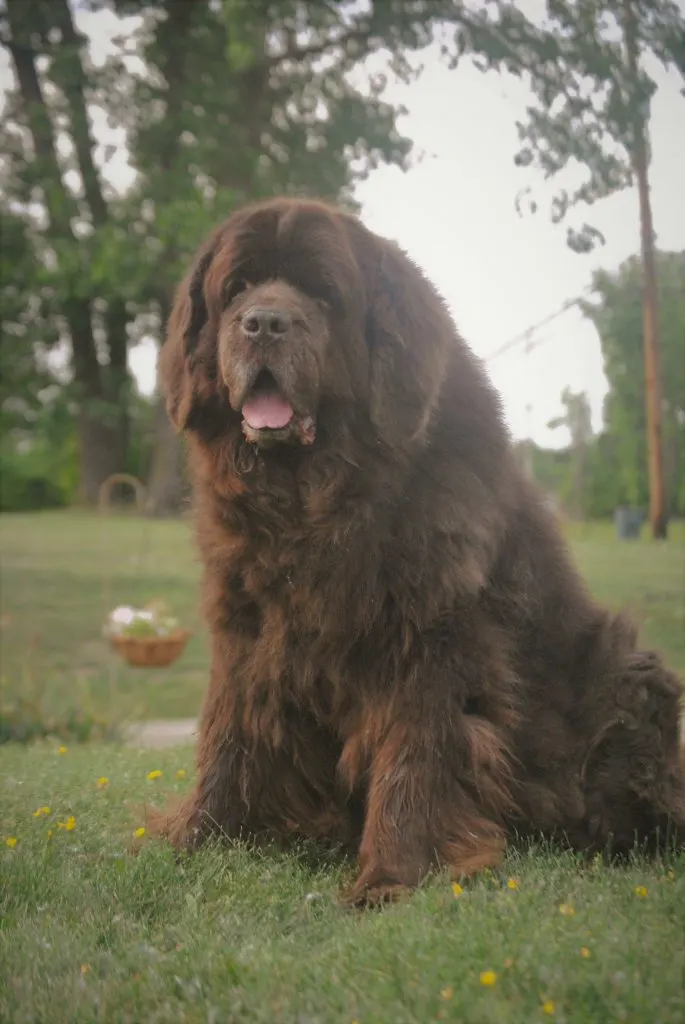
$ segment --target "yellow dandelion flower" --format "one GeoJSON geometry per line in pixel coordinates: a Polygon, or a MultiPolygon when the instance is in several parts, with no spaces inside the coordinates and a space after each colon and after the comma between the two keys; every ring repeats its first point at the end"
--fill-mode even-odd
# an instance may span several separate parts
{"type": "Polygon", "coordinates": [[[38,818],[42,816],[46,816],[50,814],[51,810],[49,806],[42,806],[38,808],[33,812],[33,817],[38,818]]]}
{"type": "Polygon", "coordinates": [[[59,747],[58,752],[60,755],[64,755],[68,752],[68,748],[63,745],[59,747]]]}
{"type": "Polygon", "coordinates": [[[453,882],[451,887],[453,894],[455,898],[459,898],[463,894],[463,890],[462,886],[455,882],[453,882]]]}
{"type": "Polygon", "coordinates": [[[8,837],[6,840],[6,844],[11,850],[17,846],[18,840],[16,837],[8,837]]]}
{"type": "Polygon", "coordinates": [[[551,1000],[546,1000],[542,1005],[542,1012],[548,1015],[553,1015],[555,1012],[555,1003],[551,1000]]]}
{"type": "Polygon", "coordinates": [[[58,828],[63,829],[67,831],[73,831],[76,827],[76,820],[74,816],[69,816],[65,822],[58,822],[58,828]]]}
{"type": "Polygon", "coordinates": [[[47,832],[47,838],[50,839],[52,838],[53,834],[53,830],[51,829],[50,828],[47,832]]]}
{"type": "Polygon", "coordinates": [[[584,946],[580,948],[580,953],[581,957],[585,959],[589,959],[592,955],[590,949],[584,946]]]}
{"type": "Polygon", "coordinates": [[[491,987],[495,985],[497,981],[497,973],[491,970],[488,970],[480,973],[480,984],[487,987],[491,987]]]}
{"type": "Polygon", "coordinates": [[[635,893],[638,898],[646,898],[648,894],[648,888],[642,885],[640,885],[635,888],[635,893]]]}
{"type": "Polygon", "coordinates": [[[139,838],[140,838],[145,835],[145,831],[146,831],[144,827],[138,827],[134,832],[134,837],[139,838]]]}
{"type": "Polygon", "coordinates": [[[163,774],[161,770],[153,770],[147,773],[147,780],[154,780],[160,778],[163,774]]]}
{"type": "Polygon", "coordinates": [[[108,786],[109,782],[108,777],[102,777],[98,778],[97,783],[97,788],[102,789],[108,786]]]}
{"type": "Polygon", "coordinates": [[[559,907],[559,912],[564,916],[572,916],[576,913],[572,905],[563,903],[559,907]]]}
{"type": "Polygon", "coordinates": [[[441,998],[444,1000],[449,1000],[453,997],[454,993],[454,989],[451,987],[446,987],[441,990],[441,998]]]}
{"type": "Polygon", "coordinates": [[[186,770],[184,769],[178,769],[176,772],[176,778],[179,779],[184,779],[186,776],[186,770]]]}
{"type": "Polygon", "coordinates": [[[511,890],[519,890],[519,880],[512,878],[510,878],[507,883],[507,887],[511,890]]]}

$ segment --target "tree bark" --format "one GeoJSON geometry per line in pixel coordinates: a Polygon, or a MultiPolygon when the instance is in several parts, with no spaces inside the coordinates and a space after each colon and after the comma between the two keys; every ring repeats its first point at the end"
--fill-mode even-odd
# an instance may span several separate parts
{"type": "MultiPolygon", "coordinates": [[[[148,514],[161,517],[175,515],[181,512],[187,492],[183,469],[183,454],[180,440],[167,415],[165,400],[165,396],[158,391],[156,398],[155,425],[155,439],[153,448],[151,469],[147,484],[148,490],[148,514]]],[[[165,298],[160,301],[160,313],[161,333],[163,337],[171,305],[165,298]]]]}
{"type": "MultiPolygon", "coordinates": [[[[660,338],[658,316],[658,290],[653,225],[648,176],[648,150],[646,134],[646,121],[642,110],[636,110],[633,124],[634,134],[631,156],[638,189],[640,216],[644,290],[643,299],[645,380],[645,395],[647,426],[650,503],[650,521],[653,539],[666,539],[667,533],[666,492],[663,459],[662,392],[660,338]]],[[[624,0],[624,27],[627,61],[632,80],[637,83],[639,68],[639,55],[636,22],[631,0],[624,0]]]]}
{"type": "MultiPolygon", "coordinates": [[[[187,37],[193,13],[191,4],[184,0],[173,0],[169,5],[167,19],[158,32],[158,43],[163,49],[164,55],[159,68],[167,84],[166,107],[166,120],[169,130],[160,151],[159,161],[161,170],[170,176],[180,147],[178,126],[185,88],[185,60],[188,44],[187,37]]],[[[148,481],[148,510],[151,515],[166,516],[177,514],[181,511],[185,491],[182,473],[183,460],[180,441],[168,419],[163,395],[158,395],[155,419],[156,426],[151,469],[148,481]]],[[[160,296],[160,332],[163,337],[170,309],[170,299],[166,296],[160,296]]],[[[167,258],[173,260],[174,253],[167,253],[167,258]]]]}
{"type": "MultiPolygon", "coordinates": [[[[104,323],[109,365],[99,370],[102,415],[93,417],[86,412],[83,418],[83,430],[93,430],[93,438],[82,437],[82,469],[84,474],[83,491],[90,496],[97,476],[97,465],[102,465],[102,481],[111,473],[124,471],[130,431],[129,399],[130,383],[127,360],[128,348],[127,324],[129,319],[124,300],[116,296],[108,296],[104,323]]],[[[103,192],[99,173],[94,160],[95,141],[91,129],[87,107],[88,80],[84,70],[80,52],[85,43],[84,37],[76,30],[68,0],[53,0],[51,12],[54,23],[61,33],[61,73],[54,72],[55,80],[62,90],[68,103],[72,135],[87,203],[95,229],[104,229],[111,218],[103,192]]],[[[88,398],[96,397],[91,389],[88,398]]]]}
{"type": "MultiPolygon", "coordinates": [[[[158,67],[167,84],[166,107],[169,132],[160,149],[159,166],[170,177],[179,152],[179,134],[177,126],[181,115],[186,82],[187,34],[192,22],[192,5],[185,0],[171,0],[166,21],[158,31],[157,40],[164,53],[158,67]]],[[[247,198],[254,193],[255,179],[254,174],[264,122],[269,120],[264,105],[268,84],[270,65],[264,46],[265,30],[261,25],[257,29],[257,60],[236,73],[237,85],[243,90],[245,107],[249,115],[244,137],[238,136],[237,141],[246,155],[241,175],[237,177],[233,168],[230,182],[224,181],[219,184],[229,184],[247,198]]],[[[157,429],[148,488],[150,512],[155,515],[168,515],[181,510],[187,489],[182,473],[183,462],[180,442],[167,419],[163,396],[159,397],[156,417],[157,429]]],[[[166,298],[162,302],[163,327],[168,317],[169,305],[166,298]]],[[[165,256],[170,262],[178,255],[171,250],[165,256]]]]}
{"type": "MultiPolygon", "coordinates": [[[[116,338],[109,337],[110,366],[106,369],[98,363],[92,316],[91,297],[71,296],[64,301],[63,310],[71,341],[74,384],[79,407],[76,424],[80,454],[80,498],[89,504],[96,503],[100,485],[109,474],[125,469],[127,426],[126,310],[122,302],[115,298],[108,309],[107,327],[116,325],[116,338]]],[[[7,16],[12,38],[9,44],[27,123],[41,171],[44,198],[48,219],[48,238],[55,242],[68,242],[76,247],[80,244],[72,229],[72,220],[78,217],[78,209],[62,178],[56,149],[54,129],[37,70],[32,41],[31,8],[24,0],[7,0],[7,16]]],[[[87,199],[94,225],[102,227],[107,217],[107,210],[92,156],[93,145],[85,102],[85,77],[78,50],[80,39],[74,29],[69,8],[63,0],[58,0],[56,6],[45,9],[52,14],[54,24],[61,29],[65,46],[71,47],[67,80],[60,82],[69,103],[74,141],[87,199]]]]}
{"type": "Polygon", "coordinates": [[[80,471],[78,499],[80,504],[91,506],[97,505],[101,485],[111,475],[120,472],[125,460],[123,449],[123,439],[119,431],[110,427],[100,416],[92,416],[84,409],[79,414],[77,420],[79,443],[80,471]]]}
{"type": "Polygon", "coordinates": [[[164,398],[158,395],[155,419],[155,431],[156,435],[152,467],[148,483],[148,510],[151,515],[160,517],[178,514],[184,506],[187,494],[183,473],[183,458],[182,447],[167,414],[164,398]]]}

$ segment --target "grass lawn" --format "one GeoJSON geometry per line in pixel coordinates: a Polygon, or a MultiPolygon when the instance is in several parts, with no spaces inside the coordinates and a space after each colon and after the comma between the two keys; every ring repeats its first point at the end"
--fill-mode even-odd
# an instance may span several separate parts
{"type": "MultiPolygon", "coordinates": [[[[139,718],[172,718],[196,715],[206,682],[208,670],[208,647],[199,612],[199,569],[189,523],[173,521],[154,522],[123,516],[107,517],[61,512],[0,517],[1,584],[1,674],[4,687],[42,693],[48,706],[72,699],[75,693],[102,711],[113,710],[139,718]],[[142,603],[161,596],[195,633],[182,657],[170,669],[134,670],[121,662],[101,637],[102,622],[116,603],[142,603]]],[[[597,595],[613,607],[629,606],[642,627],[645,640],[664,650],[673,666],[685,675],[685,524],[679,523],[672,528],[673,538],[666,544],[616,542],[610,524],[596,524],[574,531],[572,542],[580,567],[597,595]]]]}
{"type": "Polygon", "coordinates": [[[308,856],[257,855],[245,849],[209,849],[178,865],[165,845],[150,844],[135,858],[125,851],[133,830],[145,822],[136,805],[164,791],[190,786],[191,750],[140,753],[111,746],[71,747],[62,755],[54,743],[31,748],[7,747],[0,754],[0,915],[0,1019],[4,1022],[253,1022],[299,1024],[454,1021],[464,1024],[530,1024],[539,1021],[648,1024],[681,1024],[685,1016],[685,856],[657,868],[639,863],[612,870],[547,852],[512,854],[502,871],[468,885],[456,897],[447,879],[435,879],[404,905],[362,915],[337,908],[334,894],[350,867],[315,862],[308,856]],[[162,771],[162,777],[149,781],[148,771],[162,771]],[[42,806],[50,813],[33,817],[42,806]]]}
{"type": "Polygon", "coordinates": [[[172,718],[196,715],[208,673],[208,649],[199,612],[199,571],[189,523],[177,521],[153,521],[121,515],[106,517],[66,512],[0,517],[0,548],[2,552],[2,674],[5,687],[44,693],[48,707],[79,694],[79,700],[91,702],[99,711],[113,711],[137,718],[172,718]],[[102,626],[108,614],[116,604],[142,604],[161,596],[187,627],[195,631],[183,655],[170,669],[132,669],[119,659],[102,637],[102,626]]]}
{"type": "MultiPolygon", "coordinates": [[[[581,1023],[681,1024],[685,1016],[685,855],[656,866],[637,860],[623,868],[608,868],[549,851],[513,851],[502,870],[469,884],[456,896],[446,878],[434,878],[406,903],[364,916],[338,909],[334,897],[351,866],[317,859],[307,849],[289,857],[255,853],[243,848],[208,849],[178,864],[164,844],[143,845],[137,858],[127,852],[135,829],[144,826],[144,802],[191,786],[192,750],[142,752],[110,744],[60,747],[50,740],[30,747],[0,746],[0,1022],[146,1022],[259,1022],[279,1024],[397,1024],[441,1020],[475,1024],[581,1023]]],[[[59,703],[77,688],[100,707],[163,717],[195,714],[206,679],[207,649],[196,609],[198,572],[185,524],[63,514],[0,518],[2,608],[1,661],[5,687],[27,693],[45,688],[45,701],[59,703]],[[197,633],[177,666],[147,673],[122,666],[99,637],[102,620],[114,603],[143,601],[162,594],[197,633]]],[[[681,529],[667,545],[615,543],[607,526],[592,526],[571,537],[578,562],[598,596],[614,606],[630,605],[648,641],[663,649],[672,664],[685,674],[685,536],[681,529]]]]}

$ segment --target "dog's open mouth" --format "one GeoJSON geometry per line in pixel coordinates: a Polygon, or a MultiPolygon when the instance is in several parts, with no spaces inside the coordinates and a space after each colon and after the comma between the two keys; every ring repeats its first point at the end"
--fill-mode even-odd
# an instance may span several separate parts
{"type": "Polygon", "coordinates": [[[242,408],[243,418],[248,427],[254,430],[282,430],[290,424],[295,415],[292,405],[279,389],[273,375],[267,370],[262,370],[259,374],[247,399],[242,408]]]}
{"type": "Polygon", "coordinates": [[[264,368],[258,375],[242,408],[243,432],[248,440],[262,444],[278,441],[292,441],[310,445],[314,441],[315,430],[312,416],[299,416],[291,403],[283,393],[272,373],[264,368]]]}

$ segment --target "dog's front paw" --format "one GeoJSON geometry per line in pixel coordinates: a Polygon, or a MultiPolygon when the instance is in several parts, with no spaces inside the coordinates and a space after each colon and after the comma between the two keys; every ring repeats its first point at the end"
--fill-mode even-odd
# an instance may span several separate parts
{"type": "Polygon", "coordinates": [[[148,835],[167,839],[177,852],[191,851],[198,847],[206,836],[207,829],[202,827],[204,817],[203,812],[196,800],[193,793],[184,799],[164,808],[146,806],[145,811],[145,828],[148,835]]]}
{"type": "Polygon", "coordinates": [[[369,909],[396,902],[410,895],[411,887],[382,872],[368,872],[364,871],[350,887],[342,892],[339,900],[342,906],[359,909],[369,909]]]}

